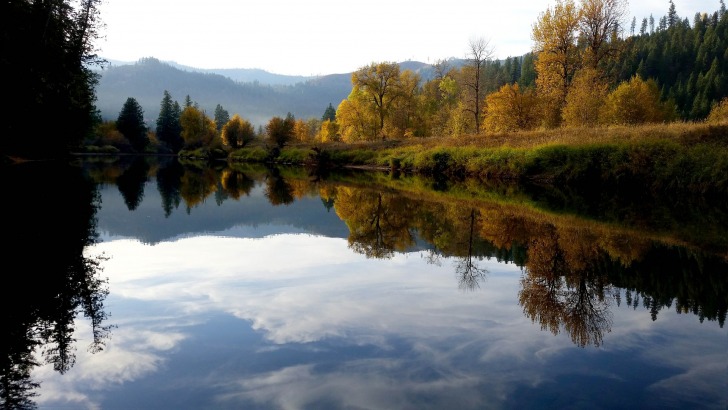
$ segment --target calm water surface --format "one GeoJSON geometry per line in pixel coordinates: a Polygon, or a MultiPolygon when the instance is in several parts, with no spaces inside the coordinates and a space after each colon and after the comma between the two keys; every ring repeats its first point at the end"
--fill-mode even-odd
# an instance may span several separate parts
{"type": "MultiPolygon", "coordinates": [[[[5,316],[12,340],[4,343],[11,362],[3,362],[3,402],[41,408],[160,409],[377,409],[670,408],[725,409],[728,402],[728,337],[725,329],[728,252],[705,251],[689,239],[699,236],[686,229],[675,234],[657,229],[646,232],[615,223],[561,212],[542,212],[526,207],[426,190],[405,179],[402,190],[360,182],[369,178],[320,180],[310,175],[253,168],[240,170],[187,168],[176,166],[125,168],[87,167],[89,209],[90,225],[77,231],[97,237],[78,246],[64,246],[79,207],[87,198],[53,181],[31,189],[32,181],[12,186],[23,193],[13,211],[45,212],[32,233],[19,233],[26,244],[45,232],[61,252],[82,253],[81,261],[67,263],[84,272],[47,292],[4,290],[22,297],[5,316]],[[47,202],[28,209],[29,204],[43,195],[47,202]],[[48,224],[51,219],[65,219],[64,225],[48,224]]],[[[52,272],[30,271],[24,287],[37,289],[52,272]]],[[[9,256],[31,252],[18,245],[9,256]]]]}

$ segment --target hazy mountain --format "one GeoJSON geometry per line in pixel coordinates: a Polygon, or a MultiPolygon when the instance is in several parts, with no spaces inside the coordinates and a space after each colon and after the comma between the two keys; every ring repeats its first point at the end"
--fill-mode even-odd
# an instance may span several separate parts
{"type": "MultiPolygon", "coordinates": [[[[151,125],[155,123],[164,91],[169,91],[173,98],[182,105],[187,95],[211,116],[219,103],[232,115],[236,113],[249,120],[256,125],[264,125],[273,116],[285,116],[289,111],[297,118],[321,117],[329,103],[335,106],[349,94],[351,88],[350,74],[337,74],[308,79],[291,85],[274,85],[261,83],[262,76],[251,82],[241,82],[220,74],[191,70],[184,70],[153,58],[145,58],[134,64],[111,65],[101,71],[101,78],[96,88],[97,98],[96,105],[104,119],[115,119],[127,98],[132,97],[143,107],[146,122],[151,125]]],[[[268,76],[287,77],[269,74],[268,76]]]]}
{"type": "MultiPolygon", "coordinates": [[[[97,106],[104,119],[115,119],[127,98],[132,97],[143,107],[146,122],[153,127],[159,112],[160,104],[165,90],[169,91],[173,98],[182,105],[187,95],[211,116],[218,103],[232,115],[237,113],[255,125],[265,125],[272,116],[285,116],[289,111],[297,118],[320,118],[330,103],[335,107],[351,92],[351,73],[325,75],[319,77],[289,76],[270,73],[259,69],[228,69],[206,70],[183,66],[172,62],[163,62],[154,58],[144,58],[135,63],[111,61],[108,67],[100,71],[101,77],[97,89],[97,106]]],[[[411,70],[419,74],[424,82],[433,76],[432,65],[415,61],[400,62],[401,68],[411,70]]]]}

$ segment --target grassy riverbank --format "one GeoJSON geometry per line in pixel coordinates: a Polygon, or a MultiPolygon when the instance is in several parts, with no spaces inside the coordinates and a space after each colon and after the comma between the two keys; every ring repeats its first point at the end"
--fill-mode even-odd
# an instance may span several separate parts
{"type": "MultiPolygon", "coordinates": [[[[669,192],[724,196],[728,191],[728,124],[676,123],[633,127],[577,128],[466,137],[458,139],[440,139],[393,141],[351,144],[296,144],[284,148],[273,160],[280,163],[314,165],[325,167],[361,167],[389,169],[395,171],[439,177],[455,178],[472,177],[489,180],[535,181],[542,183],[592,186],[596,184],[617,188],[644,189],[656,192],[669,192]]],[[[270,158],[262,147],[252,147],[233,152],[229,158],[234,161],[262,161],[270,158]]]]}

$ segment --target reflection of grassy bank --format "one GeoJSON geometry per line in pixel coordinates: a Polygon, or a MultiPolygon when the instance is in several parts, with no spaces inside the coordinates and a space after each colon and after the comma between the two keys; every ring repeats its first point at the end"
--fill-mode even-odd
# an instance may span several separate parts
{"type": "Polygon", "coordinates": [[[643,192],[641,196],[617,195],[614,191],[602,190],[593,190],[584,195],[550,186],[546,188],[495,182],[484,184],[475,179],[465,179],[457,182],[449,181],[439,181],[420,176],[397,176],[385,173],[351,173],[346,175],[332,175],[330,179],[345,185],[364,188],[373,186],[386,187],[408,197],[422,200],[451,203],[458,207],[473,207],[493,210],[498,214],[551,223],[553,225],[593,231],[601,237],[626,237],[624,243],[635,248],[638,243],[656,241],[672,246],[684,246],[707,251],[728,257],[728,213],[721,207],[697,198],[676,198],[651,194],[643,192]]]}

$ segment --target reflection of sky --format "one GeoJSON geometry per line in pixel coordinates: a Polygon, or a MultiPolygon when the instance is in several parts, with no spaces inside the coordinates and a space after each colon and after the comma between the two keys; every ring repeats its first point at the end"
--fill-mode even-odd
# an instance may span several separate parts
{"type": "Polygon", "coordinates": [[[397,254],[390,260],[372,260],[348,250],[346,239],[300,234],[277,234],[258,239],[217,236],[187,237],[150,246],[128,238],[103,242],[88,251],[108,256],[102,275],[109,278],[110,294],[106,301],[110,324],[116,325],[105,351],[94,355],[85,352],[91,332],[79,321],[78,363],[62,377],[44,365],[33,374],[43,384],[37,401],[41,408],[63,406],[90,408],[367,408],[662,408],[666,406],[725,409],[726,333],[713,322],[700,323],[695,316],[663,311],[653,323],[647,310],[612,306],[614,323],[601,348],[577,348],[566,334],[551,335],[525,317],[517,301],[521,269],[511,264],[480,261],[489,272],[478,290],[466,293],[458,288],[454,260],[445,259],[440,266],[428,264],[425,253],[397,254]]]}

